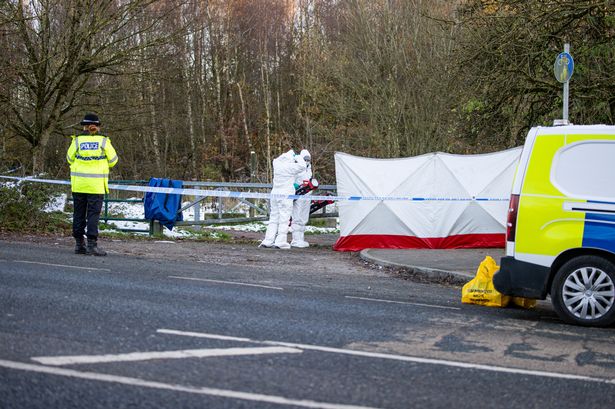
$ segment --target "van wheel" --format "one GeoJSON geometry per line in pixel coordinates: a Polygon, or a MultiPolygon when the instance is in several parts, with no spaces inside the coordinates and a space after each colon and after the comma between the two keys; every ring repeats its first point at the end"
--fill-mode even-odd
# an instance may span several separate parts
{"type": "Polygon", "coordinates": [[[601,257],[588,255],[574,258],[563,265],[556,273],[551,288],[551,296],[553,305],[560,318],[569,323],[587,326],[609,326],[615,322],[615,264],[601,257]]]}

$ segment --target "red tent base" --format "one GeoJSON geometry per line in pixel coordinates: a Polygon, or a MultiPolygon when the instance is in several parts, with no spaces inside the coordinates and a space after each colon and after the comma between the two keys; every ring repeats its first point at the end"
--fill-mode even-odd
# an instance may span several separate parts
{"type": "Polygon", "coordinates": [[[466,234],[437,238],[421,238],[412,236],[390,235],[353,235],[340,237],[332,248],[337,251],[358,251],[368,248],[403,249],[450,249],[473,248],[501,248],[505,247],[505,234],[466,234]]]}

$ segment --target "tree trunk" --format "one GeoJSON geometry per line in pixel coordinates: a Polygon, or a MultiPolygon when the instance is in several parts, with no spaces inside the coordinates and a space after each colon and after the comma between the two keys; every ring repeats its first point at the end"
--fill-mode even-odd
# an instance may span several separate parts
{"type": "Polygon", "coordinates": [[[189,66],[189,62],[187,60],[185,70],[186,84],[187,98],[185,98],[189,127],[188,126],[189,134],[189,139],[191,150],[191,163],[192,177],[196,177],[197,174],[196,169],[196,151],[195,134],[193,112],[193,103],[194,93],[193,89],[192,84],[193,77],[189,66]]]}
{"type": "Polygon", "coordinates": [[[149,86],[149,102],[150,110],[151,130],[152,140],[154,151],[154,156],[157,168],[157,169],[161,169],[160,147],[156,116],[155,102],[153,86],[150,81],[149,86]]]}
{"type": "Polygon", "coordinates": [[[237,82],[237,86],[240,100],[242,115],[243,125],[244,131],[244,135],[250,152],[253,152],[254,150],[251,139],[249,134],[246,116],[245,106],[243,96],[242,90],[240,82],[237,82]]]}
{"type": "Polygon", "coordinates": [[[272,174],[272,164],[271,143],[270,120],[271,122],[270,113],[270,95],[268,74],[265,68],[265,64],[261,55],[261,64],[260,68],[261,74],[261,87],[262,85],[264,104],[266,117],[265,120],[266,145],[267,173],[267,178],[271,180],[272,174]]]}
{"type": "Polygon", "coordinates": [[[224,130],[224,122],[222,104],[222,88],[220,74],[220,69],[218,65],[218,58],[219,57],[215,56],[215,62],[216,60],[215,68],[216,99],[217,117],[217,132],[220,139],[220,153],[223,158],[224,156],[224,172],[228,171],[228,161],[226,158],[227,151],[227,147],[226,136],[224,130]]]}
{"type": "Polygon", "coordinates": [[[44,156],[45,150],[39,145],[32,147],[32,171],[35,176],[43,172],[44,168],[43,161],[44,163],[44,156]]]}
{"type": "Polygon", "coordinates": [[[32,148],[32,166],[33,174],[36,175],[45,172],[45,156],[51,133],[51,129],[47,128],[41,130],[39,142],[32,148]]]}
{"type": "Polygon", "coordinates": [[[197,174],[196,169],[196,151],[195,134],[193,113],[192,104],[192,100],[191,96],[192,92],[190,85],[188,85],[188,98],[186,99],[188,116],[189,128],[189,138],[191,149],[191,163],[192,177],[196,177],[197,174]]]}

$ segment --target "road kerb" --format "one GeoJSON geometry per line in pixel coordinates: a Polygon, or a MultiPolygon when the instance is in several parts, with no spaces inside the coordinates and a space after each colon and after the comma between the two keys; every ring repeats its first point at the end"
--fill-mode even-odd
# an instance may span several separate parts
{"type": "Polygon", "coordinates": [[[462,285],[468,282],[473,277],[467,273],[454,271],[450,271],[421,266],[399,263],[387,260],[385,260],[370,253],[370,249],[362,249],[359,254],[362,259],[367,262],[385,267],[399,268],[407,270],[413,273],[418,274],[435,281],[444,281],[456,285],[462,285]]]}

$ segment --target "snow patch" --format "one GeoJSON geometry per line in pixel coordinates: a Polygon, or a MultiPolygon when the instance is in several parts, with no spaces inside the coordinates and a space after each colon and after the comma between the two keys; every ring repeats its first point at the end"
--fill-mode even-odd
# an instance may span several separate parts
{"type": "Polygon", "coordinates": [[[47,213],[56,212],[63,212],[66,206],[67,198],[67,194],[61,194],[51,198],[43,208],[42,211],[47,213]]]}

